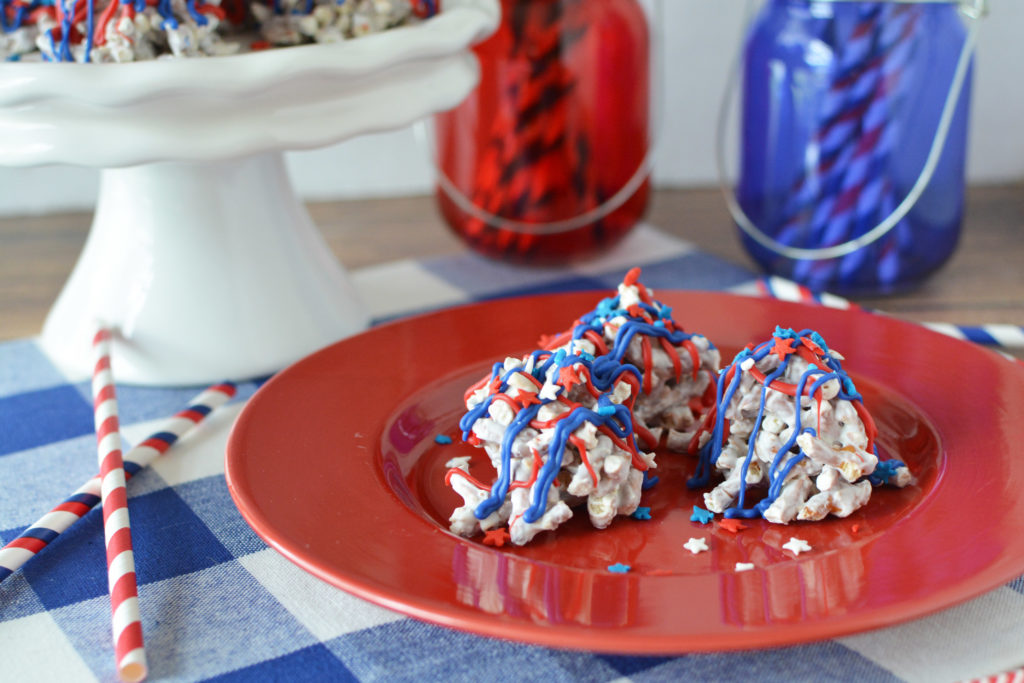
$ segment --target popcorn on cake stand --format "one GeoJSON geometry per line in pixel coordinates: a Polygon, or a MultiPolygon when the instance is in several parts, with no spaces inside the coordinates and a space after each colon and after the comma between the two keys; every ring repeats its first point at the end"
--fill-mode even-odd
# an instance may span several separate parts
{"type": "Polygon", "coordinates": [[[118,381],[147,385],[189,384],[266,375],[322,346],[365,328],[369,318],[347,276],[323,240],[291,186],[283,161],[284,150],[319,148],[360,134],[397,128],[457,104],[475,84],[479,70],[468,48],[495,29],[501,14],[496,0],[446,0],[442,13],[425,22],[335,44],[278,49],[233,56],[114,64],[0,63],[0,163],[16,167],[63,163],[102,168],[100,190],[91,231],[79,260],[43,325],[41,344],[54,361],[71,375],[87,376],[93,366],[89,343],[98,321],[119,330],[113,352],[118,381]]]}

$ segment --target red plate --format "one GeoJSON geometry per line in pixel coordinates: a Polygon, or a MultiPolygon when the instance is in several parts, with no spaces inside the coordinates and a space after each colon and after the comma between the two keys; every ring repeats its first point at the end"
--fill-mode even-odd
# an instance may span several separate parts
{"type": "Polygon", "coordinates": [[[227,482],[240,511],[259,535],[293,562],[324,580],[371,601],[421,619],[472,632],[552,646],[627,653],[680,653],[796,644],[889,625],[951,606],[1002,584],[1023,572],[1024,468],[1024,367],[990,352],[887,317],[714,293],[658,292],[687,331],[704,333],[722,349],[726,363],[741,346],[767,338],[776,325],[814,328],[847,357],[846,365],[878,424],[880,449],[909,463],[920,482],[909,489],[875,489],[870,505],[847,519],[777,526],[755,520],[737,534],[688,520],[699,495],[682,484],[696,461],[684,455],[659,454],[659,483],[643,495],[653,519],[618,518],[607,531],[592,530],[583,515],[523,548],[495,548],[447,532],[447,517],[460,499],[443,485],[446,460],[476,451],[458,440],[463,390],[495,361],[530,350],[541,333],[560,332],[604,295],[579,293],[504,300],[448,310],[380,327],[317,352],[275,376],[251,399],[235,425],[227,450],[227,482]],[[792,535],[808,541],[814,550],[796,557],[781,547],[792,535]],[[712,551],[694,556],[681,546],[689,537],[706,537],[712,551]],[[626,575],[607,571],[614,562],[632,566],[626,575]],[[736,562],[753,562],[755,570],[736,573],[736,562]],[[453,436],[452,445],[435,444],[437,433],[453,436]]]}

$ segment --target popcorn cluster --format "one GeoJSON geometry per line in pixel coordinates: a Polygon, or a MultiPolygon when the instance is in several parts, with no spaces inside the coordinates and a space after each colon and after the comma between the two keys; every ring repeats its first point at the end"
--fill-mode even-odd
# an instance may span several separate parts
{"type": "Polygon", "coordinates": [[[404,24],[413,17],[413,6],[410,0],[352,0],[339,3],[335,0],[279,0],[273,5],[255,3],[251,4],[251,11],[259,26],[260,35],[271,44],[277,46],[287,46],[313,42],[320,43],[334,43],[386,30],[404,24]]]}
{"type": "Polygon", "coordinates": [[[700,488],[709,484],[713,467],[724,479],[703,496],[705,504],[710,511],[736,517],[761,517],[773,523],[787,523],[793,520],[821,520],[829,514],[844,518],[868,502],[874,483],[888,483],[902,487],[913,481],[908,469],[898,460],[880,463],[874,449],[875,426],[850,378],[841,367],[842,355],[830,349],[818,333],[777,328],[771,339],[741,353],[719,376],[715,409],[709,415],[702,435],[698,472],[689,485],[700,488]],[[767,488],[764,498],[751,505],[749,490],[754,487],[767,488]]]}
{"type": "Polygon", "coordinates": [[[468,536],[507,524],[513,544],[525,544],[541,531],[554,529],[572,516],[572,508],[585,501],[592,525],[604,529],[617,516],[636,512],[646,472],[655,467],[653,449],[664,439],[672,448],[688,444],[710,395],[719,360],[718,352],[703,336],[684,333],[671,318],[671,310],[653,298],[653,294],[638,281],[640,269],[633,269],[619,286],[617,295],[601,301],[597,308],[578,319],[566,333],[542,341],[542,348],[523,358],[508,358],[466,394],[467,413],[460,424],[464,439],[485,449],[497,476],[492,485],[471,477],[466,459],[454,462],[446,480],[465,501],[450,518],[452,532],[468,536]],[[649,450],[640,450],[638,440],[649,450]]]}
{"type": "Polygon", "coordinates": [[[279,0],[251,3],[249,13],[241,0],[0,0],[0,60],[14,61],[31,60],[118,63],[169,57],[219,56],[236,53],[245,49],[343,41],[403,25],[436,14],[438,4],[421,0],[279,0]],[[251,39],[254,28],[263,40],[251,39]]]}
{"type": "Polygon", "coordinates": [[[589,354],[539,350],[521,359],[509,358],[494,367],[491,376],[469,393],[466,403],[469,411],[461,422],[465,438],[486,451],[498,476],[493,485],[486,485],[470,476],[465,460],[449,471],[448,482],[465,500],[450,518],[452,532],[469,536],[507,523],[513,544],[527,544],[539,531],[552,530],[573,516],[572,507],[585,501],[592,525],[605,529],[616,515],[633,513],[639,505],[644,472],[654,466],[654,455],[637,449],[632,427],[632,406],[640,387],[637,369],[619,364],[606,357],[595,358],[589,354]]]}

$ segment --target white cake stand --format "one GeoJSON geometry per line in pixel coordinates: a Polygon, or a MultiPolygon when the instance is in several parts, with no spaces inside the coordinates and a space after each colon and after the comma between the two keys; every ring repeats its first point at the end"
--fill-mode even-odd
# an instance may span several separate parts
{"type": "Polygon", "coordinates": [[[102,168],[101,187],[91,231],[77,265],[46,319],[40,343],[58,366],[73,376],[87,376],[92,368],[91,336],[99,323],[118,331],[112,352],[118,381],[149,385],[194,384],[267,375],[318,348],[365,328],[369,319],[351,284],[293,191],[284,168],[283,151],[328,145],[359,134],[401,127],[420,117],[455,106],[476,83],[479,69],[468,47],[494,31],[501,15],[497,0],[445,0],[442,13],[428,21],[333,45],[312,45],[225,57],[103,65],[0,63],[0,164],[18,166],[64,163],[102,168]]]}

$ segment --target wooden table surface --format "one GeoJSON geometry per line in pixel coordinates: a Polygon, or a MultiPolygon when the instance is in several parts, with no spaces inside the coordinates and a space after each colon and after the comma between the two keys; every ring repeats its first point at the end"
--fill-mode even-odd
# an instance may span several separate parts
{"type": "MultiPolygon", "coordinates": [[[[909,320],[949,322],[962,324],[1007,323],[1024,326],[1024,184],[970,188],[961,243],[950,262],[913,292],[885,298],[855,299],[860,303],[909,320]]],[[[91,217],[87,212],[0,219],[0,340],[38,335],[46,314],[72,268],[86,237],[91,217]]],[[[461,249],[461,245],[446,229],[430,196],[310,204],[310,213],[343,264],[350,269],[395,259],[446,254],[461,249]]],[[[718,190],[661,190],[655,193],[647,218],[654,225],[688,240],[704,250],[737,263],[752,265],[741,247],[718,190]]]]}

